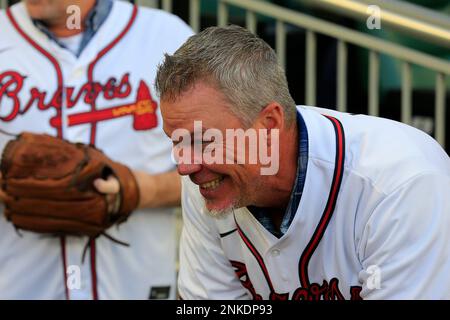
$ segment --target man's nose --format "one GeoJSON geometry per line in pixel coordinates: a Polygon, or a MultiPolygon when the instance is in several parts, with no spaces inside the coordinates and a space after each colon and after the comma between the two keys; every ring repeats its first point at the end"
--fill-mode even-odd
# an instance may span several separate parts
{"type": "Polygon", "coordinates": [[[201,164],[185,164],[181,163],[177,165],[177,167],[178,173],[181,175],[189,175],[197,172],[201,170],[201,164]]]}
{"type": "Polygon", "coordinates": [[[174,159],[177,165],[177,170],[180,175],[189,175],[197,172],[202,169],[202,154],[195,152],[196,150],[190,146],[185,146],[182,144],[174,146],[173,153],[174,159]]]}

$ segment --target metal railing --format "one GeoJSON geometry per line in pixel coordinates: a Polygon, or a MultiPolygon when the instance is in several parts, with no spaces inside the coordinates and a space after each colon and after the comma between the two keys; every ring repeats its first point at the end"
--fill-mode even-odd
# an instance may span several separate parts
{"type": "MultiPolygon", "coordinates": [[[[229,7],[236,7],[245,10],[245,18],[246,28],[255,33],[259,15],[275,19],[275,48],[281,66],[286,67],[286,25],[292,25],[306,30],[305,79],[305,101],[307,105],[315,105],[317,94],[317,72],[316,68],[317,46],[317,34],[321,34],[337,39],[336,108],[340,111],[347,111],[347,85],[348,43],[369,50],[368,83],[368,114],[378,116],[380,109],[380,53],[397,59],[402,62],[401,73],[401,121],[408,124],[412,124],[412,65],[420,66],[435,72],[435,103],[434,107],[435,121],[435,138],[441,145],[445,146],[446,127],[446,86],[445,82],[446,76],[450,75],[450,62],[388,41],[292,10],[261,1],[253,0],[218,0],[218,5],[217,19],[219,27],[227,24],[229,19],[229,7]]],[[[367,18],[367,7],[370,3],[383,7],[383,22],[400,30],[416,36],[421,36],[443,47],[450,47],[450,22],[441,15],[417,6],[394,0],[389,2],[377,0],[301,0],[307,4],[333,12],[343,13],[347,15],[367,18]]],[[[195,31],[200,31],[200,0],[190,0],[189,22],[195,31]]],[[[172,0],[163,0],[163,7],[171,7],[172,0]]]]}
{"type": "Polygon", "coordinates": [[[407,34],[444,47],[450,48],[450,18],[428,9],[419,6],[393,0],[386,1],[374,0],[297,0],[308,7],[319,8],[345,16],[354,17],[365,22],[369,16],[370,8],[376,7],[380,9],[380,17],[382,18],[383,24],[407,34]]]}
{"type": "MultiPolygon", "coordinates": [[[[227,25],[229,18],[229,7],[235,7],[245,10],[245,19],[246,27],[255,34],[259,15],[275,19],[275,48],[281,66],[286,67],[286,45],[287,25],[292,25],[306,30],[305,79],[305,99],[307,105],[315,105],[317,94],[317,72],[316,67],[317,45],[317,34],[322,34],[337,39],[336,106],[339,111],[347,111],[347,85],[348,43],[367,49],[369,53],[368,82],[368,113],[375,116],[379,115],[380,59],[380,54],[388,55],[402,62],[401,75],[401,121],[410,125],[412,118],[412,65],[420,66],[435,72],[435,138],[441,145],[445,146],[446,117],[446,77],[450,75],[450,61],[438,58],[431,55],[362,33],[343,26],[265,2],[254,0],[218,0],[218,5],[217,17],[218,25],[227,25]]],[[[417,34],[439,30],[434,35],[427,34],[444,47],[450,47],[449,30],[445,28],[448,22],[429,13],[422,23],[433,27],[433,21],[437,21],[434,29],[422,29],[419,25],[409,26],[411,33],[417,34]]],[[[189,0],[189,23],[196,33],[200,30],[200,0],[189,0]]],[[[417,9],[394,0],[389,6],[396,15],[400,15],[403,7],[406,13],[404,18],[417,20],[417,9]]],[[[333,0],[314,0],[316,4],[333,11],[337,2],[333,0]],[[334,3],[326,7],[327,2],[334,3]]],[[[173,6],[173,0],[161,0],[161,8],[171,13],[173,6]]],[[[135,0],[137,4],[154,7],[158,5],[158,0],[135,0]]],[[[0,0],[0,4],[5,5],[7,0],[0,0]]],[[[356,1],[344,0],[339,0],[340,3],[356,1]]],[[[367,0],[359,0],[361,4],[367,0]]],[[[311,0],[302,0],[306,2],[311,0]]]]}
{"type": "MultiPolygon", "coordinates": [[[[192,29],[196,32],[200,32],[200,0],[189,0],[189,23],[192,29]]],[[[173,0],[161,0],[161,7],[158,6],[158,0],[136,0],[135,2],[136,4],[155,8],[159,8],[169,12],[173,11],[173,0]]],[[[218,0],[213,0],[216,1],[218,0]]]]}
{"type": "Polygon", "coordinates": [[[337,53],[337,109],[341,111],[347,111],[347,44],[353,44],[369,50],[369,74],[368,113],[375,116],[379,115],[380,54],[385,54],[398,59],[402,62],[402,84],[401,121],[410,124],[412,116],[412,84],[411,68],[412,64],[424,67],[436,73],[435,92],[435,138],[441,145],[445,146],[445,98],[446,92],[445,77],[450,75],[450,62],[427,54],[332,23],[305,14],[268,3],[252,0],[241,1],[237,0],[220,0],[218,12],[219,25],[226,25],[228,21],[228,7],[233,6],[247,10],[247,17],[253,17],[247,20],[247,26],[250,30],[254,30],[256,15],[268,16],[276,21],[276,49],[281,65],[285,65],[285,52],[286,24],[297,26],[306,30],[306,83],[305,91],[307,105],[315,105],[317,92],[316,87],[316,63],[317,39],[316,34],[323,34],[334,38],[338,40],[337,53]]]}

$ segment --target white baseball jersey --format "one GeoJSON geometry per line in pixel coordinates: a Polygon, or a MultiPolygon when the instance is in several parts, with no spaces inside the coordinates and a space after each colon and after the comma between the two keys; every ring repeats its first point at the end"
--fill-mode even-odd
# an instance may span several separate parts
{"type": "Polygon", "coordinates": [[[362,115],[352,115],[316,108],[298,107],[308,129],[308,161],[304,188],[297,212],[286,234],[279,239],[265,229],[246,208],[237,209],[223,219],[215,219],[207,215],[203,200],[196,185],[187,178],[183,178],[183,205],[184,227],[181,240],[179,292],[184,299],[439,299],[450,299],[450,293],[450,158],[431,137],[416,129],[394,121],[362,115]],[[333,116],[329,118],[320,113],[326,113],[333,116]]]}
{"type": "MultiPolygon", "coordinates": [[[[126,2],[114,1],[111,12],[78,58],[68,50],[61,47],[34,26],[23,3],[12,6],[9,11],[0,11],[0,127],[8,132],[19,133],[24,130],[62,137],[71,141],[93,143],[110,157],[134,169],[156,174],[175,169],[171,157],[171,142],[163,133],[158,101],[153,89],[157,64],[162,62],[164,52],[172,53],[192,34],[192,30],[179,18],[159,10],[135,7],[126,2]]],[[[176,233],[173,209],[149,209],[135,211],[126,222],[106,231],[113,237],[131,245],[126,247],[117,244],[104,237],[99,238],[92,244],[83,264],[81,263],[82,251],[87,241],[84,237],[57,238],[24,231],[19,236],[11,223],[0,217],[0,299],[18,298],[37,299],[143,299],[161,297],[175,298],[176,233]]],[[[10,137],[0,134],[2,148],[10,137]]]]}

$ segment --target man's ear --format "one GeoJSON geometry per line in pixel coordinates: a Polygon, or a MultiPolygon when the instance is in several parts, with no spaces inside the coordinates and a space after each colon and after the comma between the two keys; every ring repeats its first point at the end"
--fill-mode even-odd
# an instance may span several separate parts
{"type": "Polygon", "coordinates": [[[285,126],[284,119],[284,110],[280,104],[276,102],[271,102],[262,110],[260,112],[257,119],[256,124],[258,127],[267,129],[270,132],[271,129],[281,129],[285,126]]]}

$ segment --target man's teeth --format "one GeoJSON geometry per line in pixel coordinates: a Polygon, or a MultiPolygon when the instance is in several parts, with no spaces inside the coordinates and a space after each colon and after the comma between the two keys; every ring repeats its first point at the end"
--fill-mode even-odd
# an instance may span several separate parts
{"type": "Polygon", "coordinates": [[[216,179],[200,185],[201,188],[206,189],[214,189],[218,187],[222,179],[223,178],[218,178],[216,179]]]}

